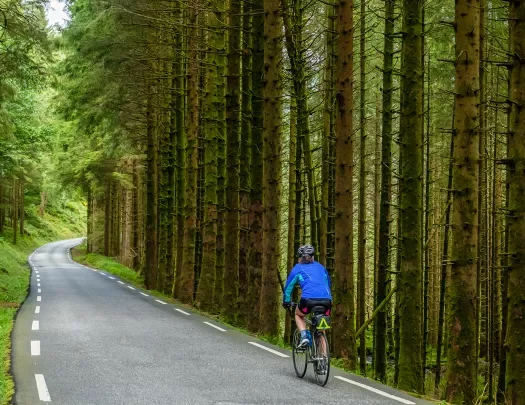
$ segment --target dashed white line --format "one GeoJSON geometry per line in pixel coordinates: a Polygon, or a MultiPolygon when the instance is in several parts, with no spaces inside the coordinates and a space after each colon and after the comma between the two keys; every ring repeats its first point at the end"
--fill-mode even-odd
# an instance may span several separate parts
{"type": "Polygon", "coordinates": [[[37,283],[37,286],[40,287],[42,285],[39,283],[37,283]]]}
{"type": "Polygon", "coordinates": [[[35,270],[35,273],[38,274],[40,274],[38,273],[40,272],[35,270]]]}
{"type": "Polygon", "coordinates": [[[35,314],[39,314],[40,312],[40,306],[36,306],[35,309],[35,314]]]}
{"type": "Polygon", "coordinates": [[[115,277],[108,276],[110,279],[115,280],[115,277]]]}
{"type": "Polygon", "coordinates": [[[132,290],[137,290],[135,288],[131,286],[127,286],[128,288],[132,290]]]}
{"type": "Polygon", "coordinates": [[[49,392],[43,375],[41,374],[35,374],[35,378],[39,397],[40,400],[46,402],[51,402],[51,400],[49,392]]]}
{"type": "Polygon", "coordinates": [[[392,395],[380,390],[366,385],[346,378],[339,376],[335,376],[335,378],[360,387],[370,391],[388,398],[393,399],[404,404],[411,405],[416,405],[415,402],[410,401],[403,398],[392,395]]]}
{"type": "Polygon", "coordinates": [[[149,295],[142,292],[139,294],[143,294],[141,295],[148,297],[149,295]]]}
{"type": "Polygon", "coordinates": [[[38,292],[39,293],[41,293],[41,289],[39,287],[38,292]]]}
{"type": "Polygon", "coordinates": [[[40,341],[31,341],[31,355],[34,356],[40,356],[40,341]]]}
{"type": "Polygon", "coordinates": [[[191,315],[191,314],[180,309],[176,308],[175,309],[175,310],[185,315],[189,315],[187,316],[191,315]]]}
{"type": "Polygon", "coordinates": [[[37,320],[33,320],[32,325],[32,330],[34,331],[38,331],[39,329],[39,321],[37,320]]]}
{"type": "Polygon", "coordinates": [[[204,321],[204,323],[220,331],[225,332],[226,332],[226,330],[215,325],[209,322],[204,321]]]}
{"type": "Polygon", "coordinates": [[[41,302],[41,296],[37,296],[37,302],[41,302]]]}
{"type": "Polygon", "coordinates": [[[273,349],[267,347],[263,345],[259,344],[255,342],[247,342],[250,344],[255,346],[272,353],[278,355],[278,356],[288,358],[289,356],[282,353],[273,349]]]}
{"type": "Polygon", "coordinates": [[[100,272],[100,274],[105,276],[106,274],[102,272],[100,272]]]}
{"type": "Polygon", "coordinates": [[[155,301],[161,304],[166,305],[167,303],[157,299],[155,301]]]}
{"type": "Polygon", "coordinates": [[[116,281],[121,284],[125,284],[125,283],[119,280],[116,281]]]}

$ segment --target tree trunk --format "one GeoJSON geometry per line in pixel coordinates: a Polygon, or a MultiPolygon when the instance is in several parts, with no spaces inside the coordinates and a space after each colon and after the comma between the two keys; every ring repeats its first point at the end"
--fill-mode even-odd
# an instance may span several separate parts
{"type": "Polygon", "coordinates": [[[224,279],[228,281],[224,283],[224,293],[222,301],[222,310],[221,314],[228,323],[235,324],[237,319],[239,278],[239,234],[240,225],[239,208],[239,171],[240,115],[240,76],[241,0],[230,0],[228,42],[228,67],[226,100],[227,150],[226,164],[227,168],[226,191],[226,206],[225,229],[227,237],[225,241],[225,266],[224,279]]]}
{"type": "MultiPolygon", "coordinates": [[[[217,48],[221,33],[217,24],[218,19],[214,12],[207,10],[207,25],[209,29],[209,36],[207,48],[205,74],[205,93],[203,110],[204,114],[204,168],[205,172],[204,189],[204,214],[201,275],[196,297],[196,306],[208,310],[213,304],[213,295],[215,286],[217,229],[217,113],[215,102],[217,95],[217,48]]],[[[221,9],[223,6],[220,1],[216,1],[212,9],[221,9]]]]}
{"type": "MultiPolygon", "coordinates": [[[[295,98],[292,94],[290,98],[290,121],[289,152],[289,162],[288,173],[289,177],[288,200],[288,223],[287,246],[287,274],[289,274],[294,266],[296,261],[295,235],[296,213],[296,187],[297,183],[296,174],[296,159],[297,137],[297,107],[295,98]]],[[[293,328],[291,311],[286,311],[285,320],[285,328],[284,339],[286,343],[291,344],[293,335],[292,330],[293,328]]]]}
{"type": "Polygon", "coordinates": [[[401,261],[397,284],[398,290],[397,294],[400,326],[399,379],[399,389],[421,393],[423,389],[422,362],[421,356],[422,330],[422,291],[421,287],[422,273],[421,250],[422,199],[422,153],[421,144],[423,131],[421,118],[422,112],[422,79],[421,47],[422,29],[421,22],[422,0],[404,0],[403,9],[403,40],[401,62],[402,75],[401,88],[400,146],[401,153],[399,211],[401,228],[400,247],[401,261]]]}
{"type": "Polygon", "coordinates": [[[281,55],[281,36],[282,26],[280,16],[280,0],[264,0],[264,69],[263,102],[263,172],[263,227],[262,249],[264,253],[262,257],[262,269],[260,315],[260,333],[277,337],[279,328],[279,310],[278,288],[279,284],[278,273],[280,254],[279,243],[280,237],[279,208],[281,189],[281,137],[282,133],[281,124],[281,106],[282,88],[280,75],[281,55]]]}
{"type": "MultiPolygon", "coordinates": [[[[359,182],[359,204],[358,237],[358,283],[359,289],[357,330],[364,324],[366,312],[366,307],[365,303],[366,295],[366,204],[366,170],[365,166],[366,152],[366,74],[365,38],[366,32],[365,2],[361,0],[360,9],[360,106],[359,110],[360,122],[360,148],[359,157],[360,161],[359,182]]],[[[365,334],[360,335],[359,350],[360,358],[359,362],[361,375],[366,375],[366,339],[365,334]]]]}
{"type": "Polygon", "coordinates": [[[327,267],[327,261],[329,241],[329,229],[328,225],[329,221],[330,205],[330,187],[331,153],[334,135],[333,131],[334,119],[334,76],[335,60],[334,55],[335,33],[335,19],[334,6],[330,0],[326,5],[326,13],[327,25],[326,34],[326,55],[324,71],[324,90],[323,131],[322,156],[322,170],[321,174],[322,186],[322,207],[319,232],[320,245],[319,250],[319,261],[327,267]]]}
{"type": "Polygon", "coordinates": [[[21,239],[24,236],[25,232],[25,183],[23,179],[19,181],[19,201],[20,225],[19,223],[20,231],[20,235],[21,239]]]}
{"type": "Polygon", "coordinates": [[[478,240],[478,193],[479,168],[478,161],[480,157],[478,148],[479,130],[479,32],[480,10],[479,0],[457,0],[456,5],[456,50],[455,111],[454,132],[455,136],[454,151],[452,221],[452,260],[450,289],[448,302],[450,306],[448,319],[449,339],[447,382],[446,398],[449,402],[460,403],[473,403],[476,395],[476,321],[478,240]]]}
{"type": "Polygon", "coordinates": [[[251,24],[251,2],[243,2],[243,32],[242,55],[242,76],[241,137],[240,156],[242,159],[242,163],[239,168],[240,184],[239,205],[240,203],[240,228],[239,251],[239,287],[238,316],[238,324],[245,327],[247,323],[248,313],[251,309],[248,306],[248,260],[250,240],[249,239],[249,222],[250,188],[251,140],[251,124],[252,120],[251,101],[251,92],[252,56],[250,51],[252,47],[251,24]]]}
{"type": "Polygon", "coordinates": [[[179,298],[184,304],[193,302],[195,259],[195,246],[197,227],[197,207],[198,155],[199,102],[198,92],[199,74],[199,54],[198,49],[199,43],[198,14],[199,0],[191,0],[188,4],[188,19],[190,27],[188,33],[188,53],[189,63],[187,76],[188,86],[187,155],[185,213],[184,242],[182,272],[180,282],[181,286],[179,298]]]}
{"type": "MultiPolygon", "coordinates": [[[[449,165],[447,189],[447,205],[445,210],[444,237],[441,266],[441,278],[440,287],[439,306],[437,346],[436,374],[435,379],[435,390],[438,391],[441,378],[441,361],[443,340],[445,309],[445,296],[447,284],[447,273],[449,253],[450,218],[452,202],[453,170],[454,137],[454,133],[451,132],[449,165]]],[[[451,122],[454,123],[454,116],[451,122]]]]}
{"type": "Polygon", "coordinates": [[[509,205],[508,228],[509,235],[508,300],[508,325],[506,341],[508,349],[506,376],[506,402],[511,405],[525,405],[525,357],[523,332],[525,328],[525,111],[522,106],[525,105],[525,67],[522,62],[525,57],[525,2],[511,2],[509,6],[509,18],[511,67],[509,73],[509,82],[510,127],[508,132],[509,188],[509,205]]]}
{"type": "MultiPolygon", "coordinates": [[[[394,30],[394,16],[395,0],[385,0],[385,30],[383,72],[383,81],[382,85],[383,93],[382,109],[381,184],[379,223],[379,249],[376,288],[376,308],[386,298],[387,292],[389,258],[390,228],[391,180],[392,153],[393,81],[394,30]]],[[[378,314],[375,325],[375,354],[374,359],[375,377],[381,381],[386,381],[386,368],[387,312],[384,310],[378,314]]]]}
{"type": "Polygon", "coordinates": [[[353,19],[353,0],[345,1],[340,0],[338,14],[338,37],[337,94],[336,132],[335,151],[336,156],[335,191],[335,274],[333,286],[334,304],[334,333],[333,337],[334,355],[343,359],[346,365],[352,370],[356,368],[355,318],[354,302],[353,239],[353,119],[353,36],[354,32],[353,19]]]}
{"type": "Polygon", "coordinates": [[[147,158],[146,181],[147,199],[146,203],[147,207],[146,228],[146,256],[144,274],[145,272],[145,284],[147,289],[151,289],[156,288],[157,283],[158,263],[158,245],[157,241],[158,235],[158,157],[158,143],[154,110],[155,86],[151,84],[148,89],[147,120],[147,158]]]}
{"type": "Polygon", "coordinates": [[[250,181],[251,185],[249,220],[250,234],[250,242],[248,264],[248,306],[250,310],[248,314],[247,329],[253,332],[259,331],[260,325],[260,296],[262,271],[263,249],[262,242],[263,238],[262,231],[263,165],[262,153],[263,125],[263,88],[264,48],[264,0],[253,0],[252,5],[252,77],[252,129],[250,181]]]}

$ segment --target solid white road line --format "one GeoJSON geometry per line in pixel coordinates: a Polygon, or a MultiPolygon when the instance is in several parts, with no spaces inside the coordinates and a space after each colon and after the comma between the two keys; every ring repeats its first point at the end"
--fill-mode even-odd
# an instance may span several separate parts
{"type": "Polygon", "coordinates": [[[129,289],[134,290],[135,290],[135,288],[131,286],[127,286],[129,289]]]}
{"type": "Polygon", "coordinates": [[[349,383],[360,387],[375,393],[391,399],[395,400],[404,404],[411,405],[416,405],[415,402],[410,401],[403,398],[392,395],[378,389],[369,386],[349,379],[340,376],[336,376],[334,377],[338,379],[349,383]]]}
{"type": "Polygon", "coordinates": [[[115,278],[114,277],[108,276],[110,279],[115,280],[115,278]]]}
{"type": "Polygon", "coordinates": [[[40,354],[40,341],[31,341],[31,355],[34,356],[39,356],[40,354]]]}
{"type": "Polygon", "coordinates": [[[220,331],[225,332],[226,332],[226,330],[215,325],[209,322],[204,321],[204,323],[220,331]]]}
{"type": "Polygon", "coordinates": [[[191,314],[180,309],[175,308],[175,310],[185,315],[189,315],[187,316],[191,315],[191,314]]]}
{"type": "Polygon", "coordinates": [[[40,400],[46,402],[51,402],[51,400],[49,392],[43,375],[41,374],[35,374],[35,378],[39,397],[40,400]]]}
{"type": "Polygon", "coordinates": [[[38,331],[39,329],[39,321],[37,320],[33,320],[32,325],[32,330],[35,331],[35,330],[38,331]]]}
{"type": "Polygon", "coordinates": [[[39,293],[41,293],[41,289],[39,287],[38,292],[39,293]]]}
{"type": "Polygon", "coordinates": [[[121,284],[125,284],[125,283],[119,280],[117,282],[121,284]]]}
{"type": "Polygon", "coordinates": [[[161,304],[166,305],[167,303],[157,299],[155,301],[161,304]]]}
{"type": "Polygon", "coordinates": [[[40,312],[40,306],[36,306],[35,309],[35,314],[39,314],[40,312]]]}
{"type": "Polygon", "coordinates": [[[41,296],[37,296],[37,302],[41,302],[41,296]]]}
{"type": "Polygon", "coordinates": [[[139,294],[143,294],[141,295],[148,297],[149,295],[142,292],[139,294]]]}
{"type": "Polygon", "coordinates": [[[279,356],[282,357],[288,358],[289,356],[277,351],[255,342],[248,342],[248,343],[253,345],[270,352],[279,356]]]}

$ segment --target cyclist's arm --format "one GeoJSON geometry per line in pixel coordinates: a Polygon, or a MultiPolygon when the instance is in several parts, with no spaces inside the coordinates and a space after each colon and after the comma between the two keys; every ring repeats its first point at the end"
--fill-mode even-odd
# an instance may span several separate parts
{"type": "Polygon", "coordinates": [[[283,302],[287,303],[291,301],[291,295],[295,286],[299,281],[300,276],[299,272],[300,268],[296,265],[292,270],[289,275],[286,282],[284,289],[283,298],[283,302]]]}

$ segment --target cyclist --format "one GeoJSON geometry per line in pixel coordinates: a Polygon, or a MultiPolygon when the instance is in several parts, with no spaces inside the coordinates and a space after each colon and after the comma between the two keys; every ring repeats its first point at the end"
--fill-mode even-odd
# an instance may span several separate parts
{"type": "Polygon", "coordinates": [[[310,342],[309,333],[306,329],[305,315],[309,313],[314,306],[321,306],[325,307],[325,315],[330,315],[332,302],[330,277],[325,267],[314,260],[315,250],[312,245],[303,245],[298,250],[298,262],[291,271],[289,275],[284,288],[283,301],[283,306],[288,309],[291,305],[291,296],[294,286],[299,283],[301,290],[301,298],[295,312],[295,320],[298,328],[301,334],[301,339],[298,345],[300,347],[306,347],[310,342]]]}

